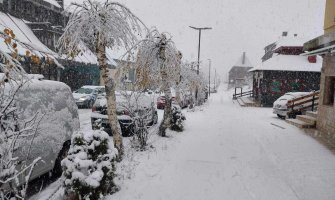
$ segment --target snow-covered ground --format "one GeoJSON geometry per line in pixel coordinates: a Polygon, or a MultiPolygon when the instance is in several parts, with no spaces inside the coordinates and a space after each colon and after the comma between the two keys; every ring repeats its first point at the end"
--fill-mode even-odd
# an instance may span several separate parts
{"type": "Polygon", "coordinates": [[[121,191],[107,198],[110,200],[133,200],[137,199],[150,200],[174,200],[178,199],[203,200],[222,199],[289,200],[330,200],[335,198],[335,156],[328,150],[313,139],[307,136],[300,130],[275,117],[272,113],[272,109],[264,108],[243,108],[232,102],[230,92],[220,91],[220,93],[211,95],[210,104],[203,106],[202,111],[186,112],[186,130],[181,133],[170,132],[170,138],[161,138],[152,145],[156,148],[150,152],[139,153],[132,157],[132,162],[137,164],[130,179],[120,181],[121,191]]]}
{"type": "MultiPolygon", "coordinates": [[[[299,129],[288,124],[284,121],[279,119],[272,114],[272,109],[266,108],[242,108],[231,100],[231,92],[219,90],[219,93],[211,95],[209,103],[193,112],[184,110],[187,119],[185,131],[180,133],[168,132],[169,137],[165,138],[152,134],[149,142],[151,146],[147,151],[137,152],[127,147],[124,159],[118,166],[119,177],[116,181],[120,187],[120,191],[106,198],[108,200],[160,200],[175,200],[179,199],[188,200],[236,199],[275,200],[334,200],[335,194],[335,157],[330,151],[313,139],[306,135],[299,129]]],[[[90,128],[90,110],[80,110],[81,127],[85,130],[90,128]]],[[[43,199],[61,183],[56,182],[34,199],[43,199]]],[[[158,126],[151,127],[151,132],[157,131],[158,126]]],[[[129,138],[125,140],[126,147],[129,142],[129,138]]],[[[159,111],[160,119],[163,111],[159,111]]]]}

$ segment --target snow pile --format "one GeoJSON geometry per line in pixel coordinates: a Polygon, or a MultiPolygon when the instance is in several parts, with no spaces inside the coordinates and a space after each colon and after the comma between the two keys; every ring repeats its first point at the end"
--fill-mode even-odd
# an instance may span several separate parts
{"type": "Polygon", "coordinates": [[[49,3],[50,3],[50,4],[59,8],[61,8],[61,6],[58,2],[57,4],[57,1],[53,0],[42,0],[49,3]]]}
{"type": "Polygon", "coordinates": [[[64,185],[65,187],[66,195],[74,196],[80,199],[100,199],[103,195],[112,193],[115,188],[113,181],[114,175],[114,161],[118,152],[114,147],[113,142],[106,132],[98,130],[94,131],[79,132],[73,135],[71,145],[68,156],[62,161],[64,185]]]}

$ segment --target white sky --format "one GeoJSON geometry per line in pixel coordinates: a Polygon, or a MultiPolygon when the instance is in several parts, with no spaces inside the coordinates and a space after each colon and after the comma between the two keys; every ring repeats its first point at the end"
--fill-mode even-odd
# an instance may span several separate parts
{"type": "MultiPolygon", "coordinates": [[[[247,55],[253,65],[257,65],[263,55],[263,48],[267,45],[276,41],[283,31],[288,31],[290,36],[296,33],[307,41],[322,34],[323,30],[323,24],[325,0],[215,0],[118,0],[118,2],[123,3],[149,27],[155,26],[162,32],[167,32],[171,33],[178,49],[182,51],[184,58],[189,61],[197,61],[198,32],[189,28],[189,25],[194,26],[208,26],[214,28],[211,30],[203,31],[201,41],[201,60],[207,65],[201,68],[206,72],[208,71],[208,59],[212,59],[212,69],[215,68],[220,75],[224,76],[228,71],[237,61],[243,51],[247,52],[247,55]]],[[[82,2],[84,0],[65,0],[65,4],[68,5],[70,1],[82,2]]]]}

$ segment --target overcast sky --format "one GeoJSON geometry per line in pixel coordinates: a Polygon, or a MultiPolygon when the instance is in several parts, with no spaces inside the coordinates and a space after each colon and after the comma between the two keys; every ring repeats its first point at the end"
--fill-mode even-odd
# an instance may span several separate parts
{"type": "MultiPolygon", "coordinates": [[[[283,31],[288,31],[290,35],[297,34],[307,40],[314,38],[322,34],[323,30],[323,24],[325,0],[118,0],[118,2],[123,3],[149,27],[155,26],[162,32],[167,32],[171,33],[178,49],[182,51],[184,58],[189,61],[197,61],[198,32],[188,27],[191,26],[208,26],[214,29],[202,32],[201,45],[201,60],[207,65],[201,68],[207,72],[208,59],[212,59],[212,67],[217,69],[218,73],[222,76],[235,64],[244,50],[253,65],[259,64],[264,51],[264,46],[276,41],[283,31]]],[[[66,0],[65,4],[68,5],[70,1],[82,2],[84,0],[66,0]]]]}

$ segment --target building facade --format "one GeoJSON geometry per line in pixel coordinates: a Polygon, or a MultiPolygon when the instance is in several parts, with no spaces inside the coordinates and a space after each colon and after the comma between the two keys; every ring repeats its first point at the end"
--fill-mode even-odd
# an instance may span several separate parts
{"type": "Polygon", "coordinates": [[[66,24],[67,18],[63,11],[63,1],[49,0],[4,0],[0,1],[0,11],[1,11],[17,18],[24,19],[26,23],[32,30],[37,37],[49,48],[54,51],[56,51],[56,45],[58,40],[62,34],[62,30],[66,24]],[[59,3],[62,3],[61,6],[59,3]]]}
{"type": "Polygon", "coordinates": [[[319,55],[323,56],[323,63],[321,72],[320,91],[320,95],[317,118],[317,129],[333,138],[335,137],[335,105],[334,101],[335,97],[335,20],[335,4],[334,0],[327,0],[326,5],[324,25],[324,35],[323,35],[305,43],[304,46],[304,51],[309,51],[303,55],[309,56],[312,55],[319,55]]]}
{"type": "Polygon", "coordinates": [[[303,52],[303,44],[295,33],[291,38],[286,32],[278,41],[267,46],[265,49],[267,49],[265,56],[263,56],[264,60],[260,65],[250,70],[253,74],[253,95],[256,102],[258,104],[265,107],[272,107],[274,102],[283,95],[288,92],[308,92],[316,90],[319,90],[320,77],[320,73],[322,62],[322,58],[317,56],[304,57],[299,55],[303,52]]]}
{"type": "Polygon", "coordinates": [[[247,57],[245,52],[244,51],[242,55],[239,59],[236,64],[232,67],[228,73],[229,84],[229,88],[236,87],[241,87],[250,83],[251,83],[252,78],[252,74],[248,71],[253,67],[252,65],[247,57]]]}

